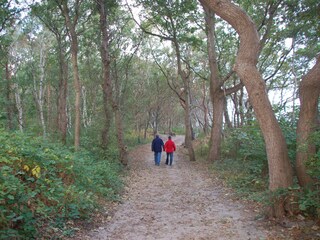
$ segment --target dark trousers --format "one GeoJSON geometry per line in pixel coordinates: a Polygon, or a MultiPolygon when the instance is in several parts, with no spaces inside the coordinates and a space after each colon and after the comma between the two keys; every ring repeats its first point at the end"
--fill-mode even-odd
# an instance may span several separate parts
{"type": "Polygon", "coordinates": [[[173,159],[173,152],[169,153],[167,153],[166,158],[166,164],[168,165],[172,165],[173,159]]]}

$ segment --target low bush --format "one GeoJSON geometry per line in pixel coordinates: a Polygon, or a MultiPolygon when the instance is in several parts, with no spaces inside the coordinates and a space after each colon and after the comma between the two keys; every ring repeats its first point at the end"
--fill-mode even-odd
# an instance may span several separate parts
{"type": "MultiPolygon", "coordinates": [[[[240,128],[229,129],[225,131],[222,147],[222,154],[221,161],[214,162],[212,165],[212,171],[216,174],[223,178],[228,185],[235,189],[237,193],[243,197],[258,201],[267,204],[271,194],[268,190],[268,165],[264,142],[259,127],[253,123],[253,125],[240,128]]],[[[282,190],[281,194],[273,193],[280,196],[288,193],[288,197],[293,197],[293,203],[298,205],[300,212],[310,216],[320,217],[320,149],[320,133],[316,132],[309,140],[316,144],[318,151],[315,155],[310,158],[306,165],[308,173],[315,181],[313,185],[306,188],[302,188],[298,186],[297,181],[291,189],[282,190]]],[[[295,129],[286,124],[283,119],[280,123],[287,142],[289,155],[294,168],[296,147],[296,138],[295,129]]],[[[205,158],[208,153],[208,146],[205,144],[199,144],[195,150],[198,156],[205,158]]],[[[202,142],[198,138],[197,142],[202,142]]]]}
{"type": "Polygon", "coordinates": [[[68,221],[81,218],[85,218],[96,210],[98,197],[102,196],[112,199],[116,199],[118,193],[122,186],[119,176],[120,166],[106,156],[100,158],[98,154],[87,151],[74,152],[70,149],[61,145],[47,142],[41,138],[19,133],[10,133],[0,130],[0,231],[1,239],[19,238],[26,239],[42,238],[47,239],[61,236],[70,232],[66,227],[68,221]]]}
{"type": "Polygon", "coordinates": [[[234,188],[237,193],[242,197],[253,200],[263,202],[264,200],[263,194],[267,191],[268,187],[267,181],[267,177],[262,172],[263,167],[252,161],[243,161],[231,159],[225,159],[225,160],[212,163],[212,171],[225,181],[230,187],[234,188]]]}

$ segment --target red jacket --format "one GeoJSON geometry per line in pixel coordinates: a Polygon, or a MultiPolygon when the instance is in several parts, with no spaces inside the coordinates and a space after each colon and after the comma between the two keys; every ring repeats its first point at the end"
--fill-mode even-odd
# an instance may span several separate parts
{"type": "Polygon", "coordinates": [[[176,149],[175,143],[170,139],[168,140],[167,140],[164,146],[164,148],[167,153],[171,153],[175,151],[176,149]]]}

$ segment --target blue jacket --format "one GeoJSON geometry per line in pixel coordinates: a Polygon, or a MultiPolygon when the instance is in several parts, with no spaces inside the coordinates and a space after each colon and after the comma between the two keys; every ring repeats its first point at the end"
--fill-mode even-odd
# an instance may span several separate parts
{"type": "Polygon", "coordinates": [[[158,136],[157,136],[153,139],[152,143],[151,150],[155,152],[162,152],[162,150],[164,147],[164,143],[162,139],[158,136]]]}

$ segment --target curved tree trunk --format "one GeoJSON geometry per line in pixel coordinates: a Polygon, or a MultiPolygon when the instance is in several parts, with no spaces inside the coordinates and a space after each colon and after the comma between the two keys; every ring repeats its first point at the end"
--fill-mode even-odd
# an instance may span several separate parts
{"type": "MultiPolygon", "coordinates": [[[[266,87],[261,75],[256,66],[260,50],[259,37],[255,25],[245,12],[237,6],[226,0],[198,0],[206,4],[217,14],[223,19],[227,21],[238,32],[240,39],[240,44],[236,60],[235,70],[246,88],[249,95],[250,101],[253,107],[265,140],[269,171],[269,190],[274,191],[280,188],[286,188],[293,185],[293,181],[292,168],[289,160],[286,142],[279,125],[276,119],[266,92],[266,87]]],[[[274,215],[278,217],[282,216],[285,212],[283,203],[279,201],[274,205],[274,215]]]]}
{"type": "Polygon", "coordinates": [[[300,98],[300,112],[299,119],[297,127],[297,145],[296,164],[296,168],[298,179],[300,186],[306,186],[310,183],[312,183],[311,177],[307,174],[305,164],[308,159],[316,153],[316,148],[314,144],[309,141],[310,135],[315,131],[317,123],[318,109],[318,104],[320,92],[320,57],[319,55],[317,61],[314,66],[303,78],[300,84],[299,90],[300,98]]]}

